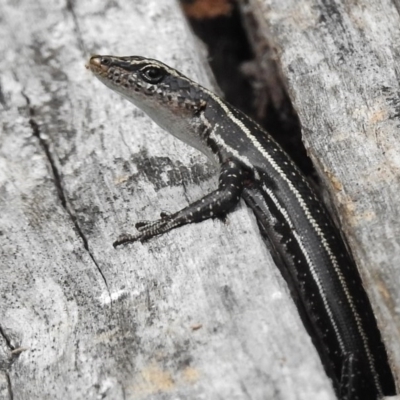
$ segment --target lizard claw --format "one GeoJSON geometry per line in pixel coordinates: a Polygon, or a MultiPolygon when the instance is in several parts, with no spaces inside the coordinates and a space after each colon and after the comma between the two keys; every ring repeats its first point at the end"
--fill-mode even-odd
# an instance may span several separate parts
{"type": "Polygon", "coordinates": [[[125,234],[121,234],[116,241],[113,242],[113,247],[115,248],[119,246],[124,244],[136,242],[136,241],[141,240],[141,236],[142,236],[140,233],[136,235],[125,234]]]}
{"type": "Polygon", "coordinates": [[[173,215],[171,212],[166,211],[162,211],[160,214],[161,219],[164,219],[162,220],[169,218],[173,215]]]}
{"type": "Polygon", "coordinates": [[[135,228],[140,232],[146,229],[151,226],[154,222],[155,221],[145,220],[140,220],[135,224],[135,228]]]}
{"type": "Polygon", "coordinates": [[[169,218],[166,217],[155,221],[139,221],[135,226],[139,233],[134,235],[128,234],[123,234],[119,236],[117,240],[113,244],[114,248],[124,244],[131,243],[139,241],[143,243],[145,241],[151,238],[164,232],[167,225],[168,227],[169,218]]]}

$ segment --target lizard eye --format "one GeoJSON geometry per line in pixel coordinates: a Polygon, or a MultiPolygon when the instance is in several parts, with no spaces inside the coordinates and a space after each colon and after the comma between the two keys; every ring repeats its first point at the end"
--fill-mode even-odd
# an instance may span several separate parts
{"type": "Polygon", "coordinates": [[[146,82],[154,84],[158,83],[164,78],[165,74],[164,70],[160,68],[152,66],[151,66],[143,68],[140,72],[140,73],[142,77],[146,82]]]}
{"type": "Polygon", "coordinates": [[[106,66],[110,65],[111,63],[111,59],[106,57],[102,57],[100,61],[101,63],[102,64],[106,66]]]}

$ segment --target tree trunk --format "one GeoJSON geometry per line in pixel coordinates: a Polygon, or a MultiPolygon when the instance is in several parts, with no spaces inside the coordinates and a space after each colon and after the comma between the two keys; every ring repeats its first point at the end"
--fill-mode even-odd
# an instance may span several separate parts
{"type": "MultiPolygon", "coordinates": [[[[15,2],[0,0],[0,119],[0,241],[2,255],[0,289],[0,399],[268,399],[287,400],[308,399],[335,400],[335,396],[310,339],[304,329],[287,288],[262,241],[253,214],[243,204],[223,223],[217,220],[183,227],[143,244],[138,243],[113,250],[112,242],[121,232],[133,232],[136,220],[157,218],[160,210],[176,211],[217,187],[216,172],[203,156],[159,129],[146,115],[97,82],[83,66],[91,54],[142,55],[157,58],[210,87],[203,50],[188,29],[177,4],[171,0],[101,1],[82,2],[37,0],[15,2]]],[[[399,39],[390,29],[398,15],[384,12],[391,4],[382,3],[379,12],[388,17],[377,25],[375,16],[354,21],[381,39],[372,45],[377,51],[355,61],[371,63],[371,80],[366,72],[346,76],[346,57],[332,75],[316,70],[318,79],[307,70],[307,61],[316,62],[302,43],[294,54],[295,44],[283,27],[294,18],[276,0],[277,14],[262,14],[279,46],[282,69],[302,121],[308,147],[328,185],[338,190],[332,192],[377,312],[394,364],[399,366],[398,329],[398,278],[393,269],[400,257],[398,241],[398,165],[394,128],[397,122],[395,93],[398,86],[388,48],[399,39]],[[317,87],[310,85],[314,79],[321,83],[318,102],[310,98],[317,87]],[[388,43],[383,44],[378,29],[382,23],[388,43]],[[387,72],[374,70],[379,61],[387,72]]],[[[296,32],[301,38],[308,26],[299,21],[296,32]]],[[[268,7],[268,3],[254,0],[254,7],[268,7]]],[[[331,63],[340,61],[333,53],[331,63]]]]}
{"type": "Polygon", "coordinates": [[[250,29],[258,31],[258,37],[266,38],[275,52],[275,57],[301,123],[304,141],[308,152],[326,188],[355,257],[377,318],[397,380],[400,376],[400,276],[398,272],[400,261],[400,143],[399,139],[400,111],[399,93],[400,19],[398,1],[350,0],[327,1],[323,0],[250,0],[241,2],[244,15],[250,29]]]}

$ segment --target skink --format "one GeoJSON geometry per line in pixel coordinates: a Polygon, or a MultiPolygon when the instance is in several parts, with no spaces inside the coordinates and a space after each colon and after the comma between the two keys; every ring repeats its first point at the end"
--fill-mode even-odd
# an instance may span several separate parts
{"type": "Polygon", "coordinates": [[[235,208],[241,197],[254,212],[261,232],[297,300],[303,319],[311,332],[327,372],[331,378],[338,397],[342,400],[376,400],[385,395],[395,394],[395,385],[379,330],[370,304],[355,264],[339,232],[333,223],[325,207],[300,171],[273,138],[252,120],[219,97],[172,68],[156,60],[139,57],[92,56],[87,66],[105,85],[122,95],[145,112],[166,131],[199,150],[220,167],[219,184],[216,190],[174,214],[162,214],[158,221],[137,223],[138,234],[121,236],[113,245],[146,240],[186,224],[224,216],[235,208]]]}

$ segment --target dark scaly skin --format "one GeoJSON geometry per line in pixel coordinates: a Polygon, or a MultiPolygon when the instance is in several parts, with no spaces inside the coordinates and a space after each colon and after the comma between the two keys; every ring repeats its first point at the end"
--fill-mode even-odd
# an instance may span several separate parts
{"type": "Polygon", "coordinates": [[[319,351],[327,372],[331,377],[338,396],[341,400],[375,400],[383,395],[395,394],[394,381],[374,315],[354,262],[323,204],[293,162],[272,138],[253,121],[212,93],[169,67],[155,60],[137,57],[94,56],[88,66],[102,82],[141,108],[162,127],[175,136],[200,150],[221,167],[219,189],[175,214],[165,215],[158,221],[137,224],[137,235],[124,235],[115,242],[115,246],[130,242],[147,240],[182,225],[222,216],[232,210],[242,196],[256,216],[260,230],[291,289],[303,318],[319,351]]]}

